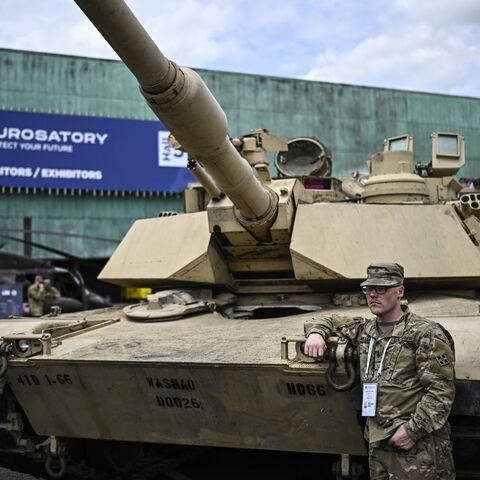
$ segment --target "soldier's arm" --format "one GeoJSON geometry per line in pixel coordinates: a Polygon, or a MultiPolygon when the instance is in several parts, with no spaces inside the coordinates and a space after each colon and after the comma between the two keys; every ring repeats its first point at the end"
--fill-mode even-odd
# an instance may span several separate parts
{"type": "Polygon", "coordinates": [[[306,337],[314,333],[318,333],[325,339],[331,336],[342,336],[350,339],[355,346],[357,341],[359,327],[365,323],[364,319],[360,317],[352,317],[336,315],[314,318],[305,322],[304,329],[306,337]]]}
{"type": "Polygon", "coordinates": [[[408,434],[412,440],[416,441],[423,436],[441,428],[445,425],[451,410],[454,398],[454,352],[447,338],[439,326],[435,326],[420,338],[419,345],[416,353],[417,373],[424,388],[425,392],[410,420],[405,425],[408,434]]]}
{"type": "Polygon", "coordinates": [[[335,335],[346,337],[350,339],[355,346],[357,341],[359,327],[364,323],[364,318],[355,318],[343,316],[333,315],[329,317],[314,318],[305,323],[304,328],[307,339],[305,346],[305,353],[310,356],[321,359],[327,347],[325,341],[329,337],[335,335]]]}

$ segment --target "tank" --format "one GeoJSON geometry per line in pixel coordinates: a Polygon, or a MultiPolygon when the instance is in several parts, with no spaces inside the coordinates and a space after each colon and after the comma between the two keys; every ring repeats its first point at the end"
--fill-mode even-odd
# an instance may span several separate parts
{"type": "Polygon", "coordinates": [[[460,133],[437,132],[432,135],[432,157],[421,164],[413,163],[413,138],[408,135],[392,137],[368,161],[368,175],[356,173],[342,181],[331,176],[332,154],[319,138],[299,137],[288,141],[259,128],[240,138],[230,139],[225,114],[197,74],[166,59],[122,0],[75,0],[136,77],[147,103],[172,134],[171,145],[189,153],[189,167],[198,180],[185,191],[185,213],[135,221],[98,278],[120,286],[154,288],[144,303],[69,314],[52,313],[38,319],[11,319],[0,322],[2,397],[1,449],[42,461],[51,478],[67,476],[73,464],[95,458],[118,473],[132,466],[140,445],[191,445],[340,455],[334,476],[360,478],[362,469],[353,461],[366,455],[358,402],[358,382],[354,349],[342,338],[328,338],[329,353],[323,362],[315,362],[303,355],[303,323],[316,316],[340,313],[355,316],[369,314],[359,288],[369,262],[396,261],[405,266],[407,299],[413,311],[443,324],[456,340],[456,399],[452,416],[457,459],[465,470],[475,468],[480,422],[480,193],[465,188],[454,177],[465,162],[464,138],[460,133]],[[281,177],[271,179],[267,158],[272,150],[281,177]]]}

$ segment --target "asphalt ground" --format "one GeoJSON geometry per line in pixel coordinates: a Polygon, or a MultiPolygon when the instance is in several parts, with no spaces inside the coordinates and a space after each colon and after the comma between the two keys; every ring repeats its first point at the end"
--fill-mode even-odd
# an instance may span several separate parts
{"type": "Polygon", "coordinates": [[[0,467],[0,480],[38,480],[42,477],[34,477],[30,475],[16,472],[0,467]]]}

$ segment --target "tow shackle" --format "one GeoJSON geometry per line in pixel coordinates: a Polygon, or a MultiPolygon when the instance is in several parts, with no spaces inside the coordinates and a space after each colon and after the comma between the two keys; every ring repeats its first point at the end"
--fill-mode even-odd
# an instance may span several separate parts
{"type": "Polygon", "coordinates": [[[347,391],[351,389],[355,386],[356,378],[356,363],[358,356],[357,352],[351,344],[350,340],[344,337],[329,337],[327,340],[327,349],[324,354],[322,359],[315,359],[305,355],[304,351],[305,343],[305,337],[283,337],[281,343],[281,356],[282,360],[289,360],[289,343],[295,343],[296,356],[293,363],[305,363],[314,364],[319,362],[328,361],[328,365],[326,373],[326,381],[328,386],[334,390],[341,392],[347,391]],[[339,381],[336,377],[338,375],[347,376],[344,382],[339,381]]]}
{"type": "Polygon", "coordinates": [[[336,342],[332,342],[328,347],[323,358],[329,362],[326,374],[326,383],[333,389],[340,392],[348,391],[354,387],[356,379],[355,370],[355,366],[357,358],[357,352],[352,346],[347,338],[343,337],[338,337],[336,342]],[[340,362],[345,366],[346,380],[342,384],[335,379],[337,368],[340,362]]]}

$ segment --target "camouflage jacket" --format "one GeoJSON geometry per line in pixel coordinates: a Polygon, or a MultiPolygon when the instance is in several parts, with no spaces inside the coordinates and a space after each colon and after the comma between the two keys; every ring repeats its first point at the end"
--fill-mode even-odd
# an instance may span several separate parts
{"type": "Polygon", "coordinates": [[[27,293],[28,301],[30,306],[31,316],[39,316],[43,315],[44,293],[43,291],[34,284],[29,286],[27,293]]]}
{"type": "Polygon", "coordinates": [[[401,320],[395,324],[393,331],[389,334],[382,334],[377,325],[376,318],[370,319],[334,315],[305,323],[306,337],[312,333],[319,333],[325,338],[334,335],[348,337],[357,348],[359,356],[360,379],[364,380],[368,352],[371,336],[376,339],[372,358],[366,381],[378,383],[377,409],[375,417],[368,417],[365,436],[370,443],[377,442],[392,435],[400,424],[404,424],[410,437],[415,441],[425,435],[441,429],[447,422],[454,398],[454,347],[450,336],[439,324],[411,313],[408,309],[404,309],[404,314],[401,320]],[[390,336],[391,340],[386,352],[382,374],[377,375],[380,360],[384,349],[390,336]]]}

